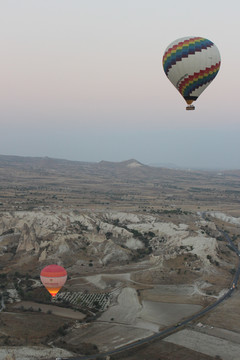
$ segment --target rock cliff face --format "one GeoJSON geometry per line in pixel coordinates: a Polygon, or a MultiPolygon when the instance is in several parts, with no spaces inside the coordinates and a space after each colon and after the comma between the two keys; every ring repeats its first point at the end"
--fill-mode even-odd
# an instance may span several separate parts
{"type": "Polygon", "coordinates": [[[195,229],[194,234],[189,228],[189,224],[168,222],[163,222],[160,217],[142,214],[136,214],[120,212],[95,213],[91,212],[80,213],[75,211],[69,212],[45,212],[26,212],[4,213],[0,219],[0,234],[5,234],[0,237],[0,254],[6,253],[10,245],[6,238],[8,232],[15,240],[16,254],[28,254],[35,257],[39,263],[50,261],[65,262],[69,267],[78,261],[88,262],[91,257],[101,265],[107,265],[113,263],[121,263],[139,260],[151,254],[151,260],[159,263],[186,254],[191,254],[198,258],[199,264],[204,264],[205,267],[211,265],[208,258],[219,262],[218,252],[219,252],[217,240],[200,230],[202,225],[201,220],[196,221],[196,216],[188,219],[190,223],[195,223],[195,229]]]}
{"type": "Polygon", "coordinates": [[[35,230],[33,224],[29,227],[25,222],[24,224],[21,233],[18,246],[17,248],[17,252],[21,251],[25,251],[27,252],[33,250],[37,253],[39,252],[39,244],[38,244],[36,235],[35,230]]]}

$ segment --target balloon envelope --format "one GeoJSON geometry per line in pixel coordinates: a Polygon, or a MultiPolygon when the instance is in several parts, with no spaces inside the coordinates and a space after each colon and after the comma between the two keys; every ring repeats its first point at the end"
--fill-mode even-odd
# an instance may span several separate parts
{"type": "Polygon", "coordinates": [[[197,99],[200,95],[212,81],[216,76],[219,70],[221,61],[219,50],[213,42],[205,38],[190,36],[175,40],[168,46],[163,56],[163,66],[165,74],[172,83],[184,98],[188,104],[190,104],[197,99]]]}
{"type": "Polygon", "coordinates": [[[67,274],[66,270],[62,267],[58,265],[52,264],[54,265],[49,265],[42,269],[41,273],[40,274],[40,278],[43,284],[52,296],[54,297],[65,283],[67,279],[67,274]]]}

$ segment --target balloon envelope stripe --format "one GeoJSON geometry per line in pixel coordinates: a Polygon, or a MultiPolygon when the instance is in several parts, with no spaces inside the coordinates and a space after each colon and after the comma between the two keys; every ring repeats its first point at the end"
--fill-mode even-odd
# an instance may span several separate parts
{"type": "MultiPolygon", "coordinates": [[[[177,44],[174,45],[167,50],[166,51],[163,57],[163,63],[172,55],[173,55],[178,51],[182,51],[188,49],[192,51],[194,51],[195,50],[197,46],[195,43],[202,40],[203,41],[208,40],[203,38],[197,37],[190,39],[182,41],[181,41],[177,44]]],[[[204,44],[201,45],[204,46],[204,44]]]]}
{"type": "Polygon", "coordinates": [[[163,57],[163,67],[166,74],[167,75],[171,67],[176,64],[176,62],[180,61],[183,59],[181,58],[186,58],[190,55],[194,55],[196,52],[200,52],[214,45],[210,40],[203,38],[199,37],[195,37],[184,41],[179,42],[178,44],[171,47],[166,51],[163,57]]]}
{"type": "Polygon", "coordinates": [[[66,282],[67,276],[67,275],[59,277],[46,277],[41,275],[40,277],[42,282],[43,282],[44,286],[48,287],[48,286],[52,287],[50,286],[56,286],[54,285],[61,286],[59,285],[64,286],[62,285],[66,282]]]}
{"type": "Polygon", "coordinates": [[[183,97],[189,97],[192,92],[197,89],[201,86],[211,82],[216,76],[219,70],[220,66],[220,62],[204,70],[200,70],[198,73],[194,73],[194,75],[191,75],[183,80],[179,85],[178,89],[180,93],[181,93],[183,97]]]}
{"type": "Polygon", "coordinates": [[[50,277],[60,277],[65,276],[67,275],[66,271],[56,272],[42,271],[41,274],[41,276],[50,277]]]}
{"type": "Polygon", "coordinates": [[[54,264],[53,265],[49,265],[42,269],[42,270],[40,275],[48,277],[64,276],[68,274],[67,273],[65,269],[61,266],[54,264]]]}

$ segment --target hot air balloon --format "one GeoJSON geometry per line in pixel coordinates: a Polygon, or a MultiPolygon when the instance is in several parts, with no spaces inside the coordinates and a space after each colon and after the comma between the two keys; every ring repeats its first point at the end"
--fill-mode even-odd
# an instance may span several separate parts
{"type": "Polygon", "coordinates": [[[213,42],[205,38],[201,37],[187,36],[173,41],[167,48],[163,56],[163,66],[165,74],[171,82],[177,89],[184,98],[188,105],[185,109],[190,110],[194,110],[195,108],[192,104],[193,101],[197,100],[200,95],[212,81],[216,76],[219,70],[221,61],[219,50],[213,42]]]}
{"type": "Polygon", "coordinates": [[[66,270],[62,267],[58,265],[52,264],[54,265],[49,265],[43,268],[40,274],[40,278],[43,284],[52,296],[54,297],[59,291],[65,283],[67,278],[67,274],[66,270]]]}

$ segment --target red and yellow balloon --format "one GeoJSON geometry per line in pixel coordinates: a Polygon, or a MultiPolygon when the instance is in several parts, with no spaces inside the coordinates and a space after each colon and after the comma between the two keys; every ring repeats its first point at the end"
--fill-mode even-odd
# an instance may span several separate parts
{"type": "Polygon", "coordinates": [[[41,281],[48,291],[52,296],[52,297],[56,296],[56,295],[65,283],[67,279],[67,274],[66,270],[62,267],[58,265],[54,264],[47,266],[43,268],[40,274],[40,277],[41,281]]]}

